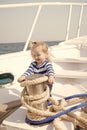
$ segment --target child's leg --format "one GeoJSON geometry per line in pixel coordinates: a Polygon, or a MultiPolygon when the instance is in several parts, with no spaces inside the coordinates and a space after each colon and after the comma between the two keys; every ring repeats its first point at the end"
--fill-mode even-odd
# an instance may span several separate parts
{"type": "Polygon", "coordinates": [[[48,84],[50,91],[50,96],[53,96],[51,94],[52,88],[52,84],[48,84]]]}

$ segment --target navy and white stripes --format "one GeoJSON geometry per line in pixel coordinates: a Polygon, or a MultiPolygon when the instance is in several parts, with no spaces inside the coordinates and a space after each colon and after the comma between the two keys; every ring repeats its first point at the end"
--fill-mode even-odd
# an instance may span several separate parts
{"type": "Polygon", "coordinates": [[[36,61],[34,61],[30,64],[29,68],[25,71],[23,75],[27,76],[33,74],[43,74],[48,76],[52,76],[50,75],[54,76],[54,72],[52,64],[46,60],[45,59],[44,63],[38,66],[36,61]]]}

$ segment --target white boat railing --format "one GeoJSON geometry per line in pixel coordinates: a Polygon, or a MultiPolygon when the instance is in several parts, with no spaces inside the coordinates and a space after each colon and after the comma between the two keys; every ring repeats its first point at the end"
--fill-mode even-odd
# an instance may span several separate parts
{"type": "Polygon", "coordinates": [[[41,2],[39,3],[21,3],[17,4],[19,3],[15,4],[6,4],[0,5],[0,8],[13,8],[24,7],[37,6],[38,8],[32,24],[31,30],[30,31],[25,45],[23,50],[26,51],[27,48],[30,40],[31,40],[31,37],[33,33],[38,19],[39,19],[39,15],[43,6],[69,6],[69,13],[67,23],[66,31],[65,40],[68,40],[69,38],[70,23],[71,23],[72,10],[73,6],[80,6],[80,12],[78,26],[77,32],[77,36],[75,37],[79,37],[80,35],[81,24],[82,20],[84,6],[85,8],[87,5],[87,3],[72,3],[58,2],[41,2]]]}

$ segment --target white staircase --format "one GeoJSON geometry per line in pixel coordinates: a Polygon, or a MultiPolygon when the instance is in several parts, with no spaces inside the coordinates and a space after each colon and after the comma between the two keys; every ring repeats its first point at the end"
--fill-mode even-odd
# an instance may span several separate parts
{"type": "Polygon", "coordinates": [[[55,68],[55,75],[56,77],[67,78],[77,78],[82,79],[80,78],[85,79],[83,78],[87,79],[87,58],[80,58],[76,59],[70,58],[63,58],[57,59],[58,58],[54,59],[55,65],[53,66],[57,66],[55,68]]]}

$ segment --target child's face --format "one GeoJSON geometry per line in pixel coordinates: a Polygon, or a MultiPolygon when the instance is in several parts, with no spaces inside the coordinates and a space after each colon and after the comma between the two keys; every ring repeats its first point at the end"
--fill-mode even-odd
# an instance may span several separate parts
{"type": "Polygon", "coordinates": [[[46,54],[42,51],[42,46],[40,46],[36,47],[32,52],[32,56],[33,58],[37,63],[38,65],[42,64],[46,58],[46,54]]]}

